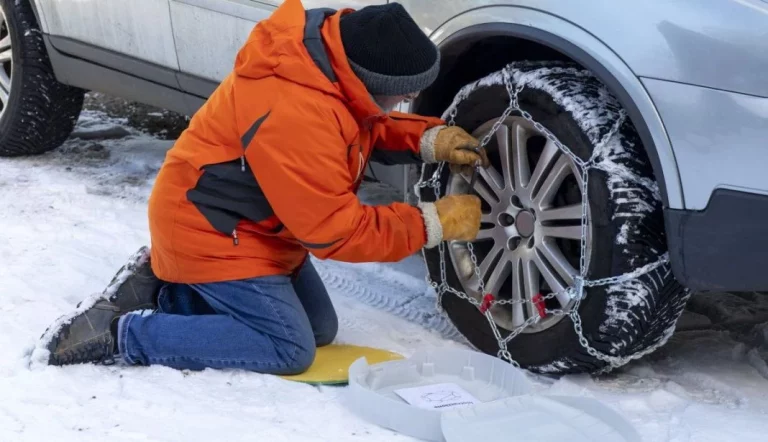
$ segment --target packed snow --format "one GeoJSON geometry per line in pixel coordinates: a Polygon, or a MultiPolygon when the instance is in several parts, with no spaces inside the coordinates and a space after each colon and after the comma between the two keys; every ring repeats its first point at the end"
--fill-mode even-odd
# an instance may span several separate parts
{"type": "MultiPolygon", "coordinates": [[[[83,113],[77,133],[59,150],[39,157],[0,160],[0,302],[0,441],[111,441],[134,440],[171,441],[215,440],[274,441],[406,441],[411,439],[363,421],[339,402],[345,387],[316,387],[243,371],[184,372],[158,366],[143,367],[79,365],[62,368],[30,364],[30,352],[47,326],[90,294],[101,291],[126,259],[149,241],[145,203],[157,171],[172,141],[161,141],[93,110],[83,113]]],[[[768,368],[764,360],[768,328],[762,325],[741,334],[717,329],[704,315],[688,312],[680,329],[661,350],[612,374],[596,378],[585,376],[550,377],[529,375],[541,394],[580,395],[599,399],[626,417],[647,441],[764,441],[768,430],[768,368]]],[[[338,342],[375,346],[409,355],[420,348],[469,347],[448,321],[435,310],[435,295],[426,283],[423,263],[418,255],[396,264],[352,264],[315,261],[341,318],[338,342]]],[[[384,203],[398,197],[383,185],[368,185],[360,195],[369,204],[384,203]]],[[[509,428],[510,440],[514,440],[515,428],[509,428]]]]}

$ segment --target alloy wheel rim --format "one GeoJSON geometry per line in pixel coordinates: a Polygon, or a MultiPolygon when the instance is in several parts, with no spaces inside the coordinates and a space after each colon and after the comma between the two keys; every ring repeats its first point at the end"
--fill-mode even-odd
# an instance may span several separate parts
{"type": "MultiPolygon", "coordinates": [[[[499,299],[526,300],[526,304],[496,305],[490,310],[497,325],[511,331],[522,326],[529,317],[540,315],[532,300],[539,294],[558,293],[555,297],[546,301],[546,309],[569,311],[574,302],[565,292],[579,274],[582,230],[582,199],[580,190],[583,183],[578,167],[570,157],[564,154],[529,122],[518,115],[506,118],[486,148],[493,164],[487,169],[482,169],[471,192],[481,197],[483,209],[481,229],[476,240],[472,241],[481,275],[487,292],[499,299]]],[[[465,292],[479,300],[483,297],[466,242],[450,242],[448,249],[454,268],[465,292]]],[[[469,184],[470,176],[451,174],[447,188],[447,194],[470,194],[469,184]]],[[[522,333],[536,333],[556,325],[565,316],[547,314],[535,324],[527,327],[522,333]]],[[[489,132],[496,119],[483,124],[472,134],[479,139],[489,132]]],[[[587,267],[590,253],[591,231],[587,204],[587,267]]]]}
{"type": "Polygon", "coordinates": [[[4,116],[7,109],[11,91],[13,62],[13,50],[11,37],[7,19],[4,12],[0,9],[0,107],[0,119],[4,116]]]}

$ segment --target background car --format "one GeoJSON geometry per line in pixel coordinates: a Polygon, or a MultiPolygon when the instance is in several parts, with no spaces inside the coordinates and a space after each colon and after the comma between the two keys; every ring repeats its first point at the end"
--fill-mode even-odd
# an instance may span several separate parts
{"type": "MultiPolygon", "coordinates": [[[[406,0],[400,1],[443,52],[439,80],[403,110],[443,116],[464,86],[454,122],[483,138],[508,107],[510,94],[501,79],[506,75],[519,91],[519,104],[538,125],[518,111],[510,113],[489,143],[493,165],[470,190],[467,179],[444,170],[435,181],[439,194],[476,192],[484,200],[483,230],[472,246],[480,278],[466,242],[423,253],[431,279],[480,301],[485,288],[511,304],[494,308],[493,318],[503,338],[522,325],[535,322],[509,343],[510,355],[524,366],[540,372],[591,372],[609,363],[581,344],[571,316],[549,314],[578,307],[583,334],[596,350],[617,359],[653,350],[668,339],[691,291],[768,290],[768,276],[761,270],[768,257],[768,179],[763,170],[768,158],[768,3],[757,0],[709,0],[705,2],[521,0],[449,0],[437,2],[406,0]],[[562,295],[583,276],[590,280],[630,273],[667,257],[669,262],[628,280],[586,289],[584,300],[562,295]],[[616,168],[593,168],[584,176],[576,158],[589,159],[595,150],[616,168]],[[563,142],[575,156],[567,155],[548,134],[563,142]],[[589,183],[586,202],[580,190],[586,177],[589,183]]],[[[275,0],[0,0],[0,154],[8,157],[52,151],[68,137],[78,117],[86,90],[94,90],[191,115],[200,107],[232,67],[234,57],[254,25],[283,2],[275,0]]],[[[496,355],[500,345],[487,318],[465,300],[449,294],[441,298],[441,305],[462,334],[479,349],[496,355]]],[[[398,187],[411,201],[419,170],[382,165],[373,167],[371,173],[398,187]]],[[[303,1],[304,7],[359,7],[384,1],[303,1]]],[[[425,179],[433,175],[435,167],[425,166],[420,172],[425,179]]],[[[423,201],[436,197],[426,188],[418,195],[423,201]]]]}

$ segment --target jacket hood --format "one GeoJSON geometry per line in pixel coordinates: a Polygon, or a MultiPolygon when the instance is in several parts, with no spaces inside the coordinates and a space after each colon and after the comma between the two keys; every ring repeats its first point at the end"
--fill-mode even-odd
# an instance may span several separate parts
{"type": "Polygon", "coordinates": [[[349,8],[336,11],[329,9],[315,9],[305,10],[300,0],[286,0],[269,18],[261,21],[255,25],[243,47],[239,51],[236,57],[234,71],[239,76],[254,79],[276,76],[303,86],[315,89],[335,97],[344,102],[358,121],[385,116],[351,68],[345,54],[339,27],[341,15],[355,11],[349,8]]]}

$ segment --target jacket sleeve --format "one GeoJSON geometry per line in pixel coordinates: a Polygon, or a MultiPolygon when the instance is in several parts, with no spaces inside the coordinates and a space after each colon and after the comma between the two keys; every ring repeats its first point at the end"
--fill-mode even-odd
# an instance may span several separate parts
{"type": "Polygon", "coordinates": [[[380,163],[390,165],[399,164],[416,164],[424,162],[434,162],[434,140],[437,133],[445,124],[443,120],[436,118],[398,112],[390,112],[388,118],[374,124],[372,131],[372,137],[374,150],[370,160],[380,163]]]}
{"type": "Polygon", "coordinates": [[[402,260],[424,247],[435,228],[428,232],[421,212],[435,212],[432,207],[415,207],[402,203],[374,207],[363,205],[353,191],[353,178],[347,158],[347,144],[342,137],[339,120],[331,109],[318,104],[302,102],[278,104],[264,121],[246,151],[246,158],[275,214],[285,226],[311,253],[319,258],[351,262],[389,262],[402,260]]]}

